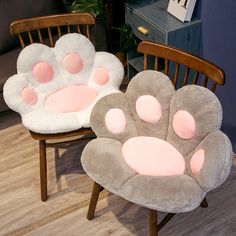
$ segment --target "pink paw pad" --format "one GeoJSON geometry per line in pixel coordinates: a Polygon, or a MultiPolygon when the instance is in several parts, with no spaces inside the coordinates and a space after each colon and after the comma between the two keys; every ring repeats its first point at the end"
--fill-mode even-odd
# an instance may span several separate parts
{"type": "Polygon", "coordinates": [[[183,110],[180,110],[176,112],[173,119],[173,127],[175,132],[180,138],[185,139],[190,139],[194,137],[196,130],[196,126],[195,121],[192,115],[188,112],[183,110]]]}
{"type": "Polygon", "coordinates": [[[111,109],[106,113],[105,119],[105,122],[107,129],[111,132],[115,134],[120,133],[125,130],[126,126],[126,118],[124,113],[121,109],[115,108],[111,109]]]}
{"type": "Polygon", "coordinates": [[[23,89],[21,93],[21,97],[24,102],[29,105],[33,105],[36,104],[38,98],[36,93],[33,88],[27,88],[27,87],[23,89]]]}
{"type": "Polygon", "coordinates": [[[35,80],[39,82],[40,83],[46,83],[51,80],[52,80],[53,76],[53,69],[51,65],[47,62],[43,62],[43,61],[35,64],[32,70],[32,74],[35,80]]]}
{"type": "Polygon", "coordinates": [[[190,167],[192,171],[194,174],[198,174],[202,168],[204,161],[205,155],[205,151],[203,149],[199,149],[198,151],[194,153],[190,161],[190,167]]]}
{"type": "Polygon", "coordinates": [[[79,72],[83,69],[83,61],[79,53],[70,53],[66,55],[63,60],[63,66],[69,73],[74,74],[75,74],[79,72]]]}
{"type": "Polygon", "coordinates": [[[97,96],[97,92],[93,89],[85,85],[76,85],[74,86],[66,87],[55,92],[48,96],[45,102],[45,109],[56,112],[61,113],[73,112],[77,112],[86,108],[95,100],[97,96]]]}
{"type": "Polygon", "coordinates": [[[157,138],[151,137],[140,136],[134,137],[129,139],[123,144],[122,149],[123,158],[129,166],[141,175],[160,176],[164,176],[183,175],[185,168],[185,162],[183,157],[180,152],[167,142],[163,140],[157,138]]]}
{"type": "Polygon", "coordinates": [[[136,102],[136,110],[137,114],[141,120],[149,123],[154,124],[159,121],[162,115],[161,106],[158,100],[154,97],[150,95],[143,95],[138,98],[136,102]]]}
{"type": "Polygon", "coordinates": [[[107,84],[109,80],[109,76],[108,72],[105,68],[101,67],[99,68],[97,68],[93,74],[93,78],[95,82],[99,85],[103,85],[107,84]]]}

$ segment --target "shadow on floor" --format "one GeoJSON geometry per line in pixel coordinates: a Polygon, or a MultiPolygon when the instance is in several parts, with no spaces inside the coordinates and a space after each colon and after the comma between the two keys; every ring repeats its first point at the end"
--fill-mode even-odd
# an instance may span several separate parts
{"type": "Polygon", "coordinates": [[[79,140],[72,144],[63,144],[56,147],[52,148],[54,154],[52,162],[47,166],[52,166],[52,173],[49,169],[48,186],[50,198],[57,197],[73,191],[77,188],[80,192],[80,189],[85,189],[91,192],[92,183],[91,179],[91,186],[85,187],[83,182],[88,183],[88,181],[83,181],[84,178],[88,178],[82,166],[81,161],[81,155],[84,148],[88,141],[89,140],[79,140]],[[51,195],[50,192],[54,192],[51,195]],[[55,168],[55,173],[54,171],[55,168]]]}
{"type": "Polygon", "coordinates": [[[2,130],[8,128],[17,124],[21,123],[21,116],[17,113],[11,110],[8,110],[0,112],[0,130],[2,130]]]}

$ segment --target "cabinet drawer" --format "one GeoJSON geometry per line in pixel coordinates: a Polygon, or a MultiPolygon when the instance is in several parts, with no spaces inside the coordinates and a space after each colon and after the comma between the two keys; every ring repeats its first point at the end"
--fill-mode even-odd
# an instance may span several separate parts
{"type": "Polygon", "coordinates": [[[166,38],[167,40],[166,33],[156,26],[153,25],[143,19],[137,15],[136,15],[134,11],[129,8],[126,8],[126,13],[125,15],[126,19],[126,23],[130,24],[133,30],[133,32],[136,36],[142,40],[154,41],[157,42],[162,43],[166,43],[166,38]],[[147,34],[142,33],[142,32],[137,28],[142,27],[146,30],[147,30],[147,34]]]}

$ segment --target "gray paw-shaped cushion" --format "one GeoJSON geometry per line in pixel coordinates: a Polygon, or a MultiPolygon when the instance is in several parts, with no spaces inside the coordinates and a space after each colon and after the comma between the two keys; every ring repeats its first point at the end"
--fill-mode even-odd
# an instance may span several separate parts
{"type": "Polygon", "coordinates": [[[137,204],[150,208],[173,213],[190,211],[199,206],[206,193],[222,184],[229,174],[232,162],[232,146],[227,136],[219,130],[221,125],[222,117],[222,110],[220,102],[214,94],[206,88],[194,85],[185,86],[176,91],[168,77],[160,72],[154,71],[145,71],[138,74],[131,80],[126,93],[114,94],[106,96],[99,101],[94,108],[91,115],[91,126],[98,138],[88,143],[82,154],[82,163],[85,170],[90,177],[110,191],[137,204]]]}

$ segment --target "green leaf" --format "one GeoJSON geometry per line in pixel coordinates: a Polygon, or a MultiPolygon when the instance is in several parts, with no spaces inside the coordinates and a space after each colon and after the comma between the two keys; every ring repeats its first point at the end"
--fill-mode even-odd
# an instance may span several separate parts
{"type": "Polygon", "coordinates": [[[99,16],[104,14],[104,11],[103,0],[74,0],[71,7],[72,12],[87,12],[91,14],[95,17],[99,16]]]}

